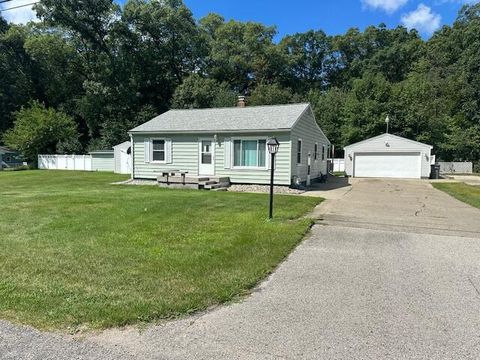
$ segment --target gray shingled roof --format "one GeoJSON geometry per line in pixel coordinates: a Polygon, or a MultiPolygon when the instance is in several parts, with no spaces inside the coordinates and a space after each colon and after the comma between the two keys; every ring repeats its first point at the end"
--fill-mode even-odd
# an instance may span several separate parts
{"type": "Polygon", "coordinates": [[[232,108],[199,109],[181,110],[171,110],[131,130],[131,132],[180,132],[239,131],[272,130],[286,130],[291,129],[297,120],[309,106],[309,104],[292,104],[290,105],[280,105],[249,107],[241,108],[236,107],[232,108]]]}

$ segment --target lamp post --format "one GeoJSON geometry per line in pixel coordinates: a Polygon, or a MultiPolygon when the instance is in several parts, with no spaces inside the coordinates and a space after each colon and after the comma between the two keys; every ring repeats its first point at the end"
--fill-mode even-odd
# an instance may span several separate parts
{"type": "Polygon", "coordinates": [[[273,196],[274,178],[274,174],[275,156],[278,151],[279,147],[279,143],[277,139],[275,138],[270,138],[267,142],[267,146],[268,150],[271,155],[271,167],[270,188],[270,198],[269,215],[269,219],[272,219],[273,215],[273,196]]]}
{"type": "Polygon", "coordinates": [[[385,120],[386,124],[386,132],[388,135],[389,131],[389,124],[390,120],[388,115],[387,115],[385,120]]]}

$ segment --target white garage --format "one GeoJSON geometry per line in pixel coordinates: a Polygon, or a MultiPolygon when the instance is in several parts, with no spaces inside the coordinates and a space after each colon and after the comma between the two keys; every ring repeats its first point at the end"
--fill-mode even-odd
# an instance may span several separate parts
{"type": "Polygon", "coordinates": [[[430,174],[430,166],[432,159],[431,152],[432,146],[390,134],[383,134],[345,147],[345,170],[347,175],[352,177],[383,178],[409,178],[411,179],[428,178],[430,174]]]}

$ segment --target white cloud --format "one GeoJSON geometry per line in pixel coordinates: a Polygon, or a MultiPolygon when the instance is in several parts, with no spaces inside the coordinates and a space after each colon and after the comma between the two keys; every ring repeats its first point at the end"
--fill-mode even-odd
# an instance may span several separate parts
{"type": "Polygon", "coordinates": [[[402,24],[409,29],[416,29],[420,32],[430,35],[435,31],[440,28],[441,24],[441,17],[439,14],[432,12],[431,8],[422,3],[418,5],[417,9],[413,11],[406,14],[402,15],[401,20],[402,24]]]}
{"type": "Polygon", "coordinates": [[[391,14],[406,4],[409,0],[362,0],[362,2],[365,6],[370,8],[383,10],[386,12],[391,14]]]}
{"type": "MultiPolygon", "coordinates": [[[[2,11],[1,15],[9,22],[17,24],[25,24],[30,21],[38,21],[35,11],[33,11],[33,5],[30,5],[22,7],[6,11],[2,11]]],[[[28,4],[30,4],[36,0],[13,0],[0,5],[0,9],[7,9],[28,4]]]]}

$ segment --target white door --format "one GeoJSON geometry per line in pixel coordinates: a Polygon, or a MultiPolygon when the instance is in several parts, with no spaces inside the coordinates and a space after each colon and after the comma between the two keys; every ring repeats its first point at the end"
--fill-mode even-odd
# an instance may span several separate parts
{"type": "Polygon", "coordinates": [[[403,178],[421,178],[421,157],[420,153],[356,153],[354,157],[354,171],[353,176],[356,177],[403,178]]]}
{"type": "Polygon", "coordinates": [[[199,139],[199,175],[215,175],[214,162],[214,139],[199,139]]]}

